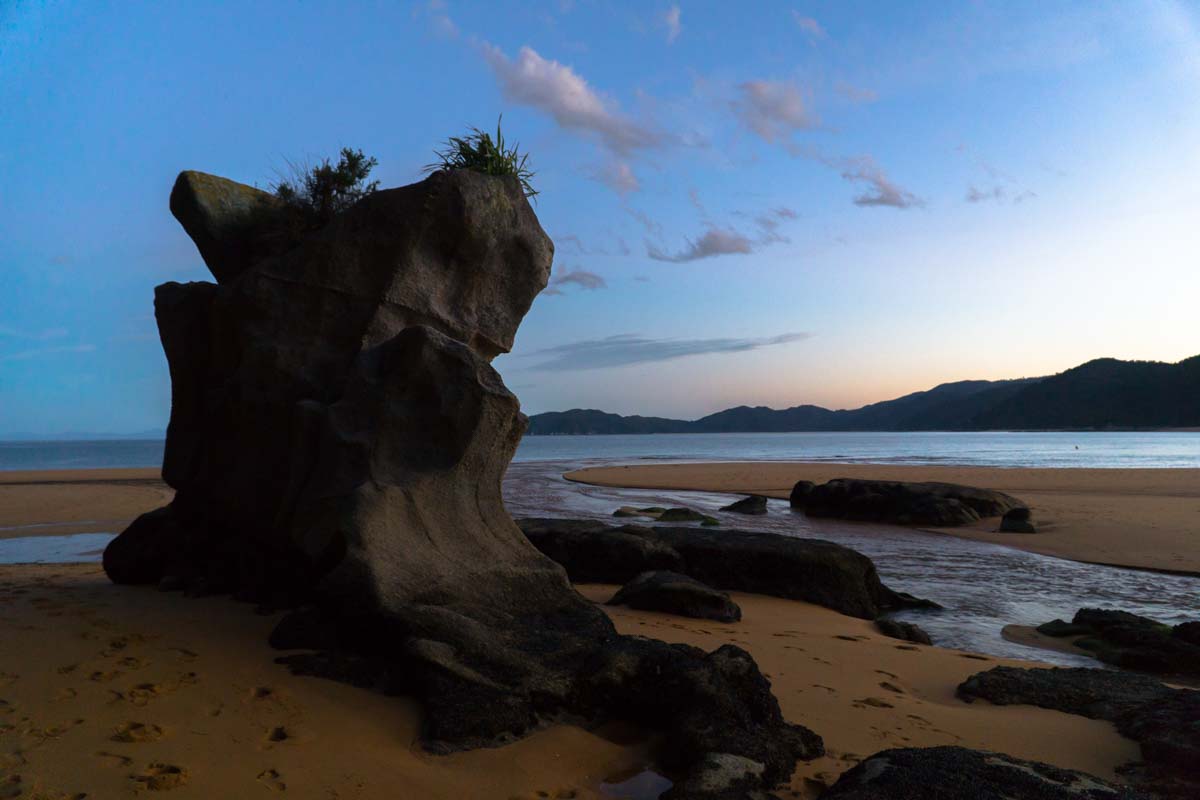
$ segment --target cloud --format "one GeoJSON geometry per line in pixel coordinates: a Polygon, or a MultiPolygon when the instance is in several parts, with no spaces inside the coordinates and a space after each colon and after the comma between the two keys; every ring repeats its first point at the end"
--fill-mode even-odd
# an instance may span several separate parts
{"type": "Polygon", "coordinates": [[[682,250],[672,254],[647,241],[646,246],[648,256],[655,260],[676,263],[683,263],[720,255],[737,254],[749,254],[753,252],[754,244],[751,240],[734,230],[711,227],[698,239],[688,241],[687,246],[682,250]]]}
{"type": "Polygon", "coordinates": [[[813,334],[800,332],[762,338],[660,339],[647,338],[634,334],[622,334],[595,340],[586,340],[538,350],[523,356],[541,359],[532,369],[547,371],[562,371],[616,367],[663,361],[704,354],[744,352],[809,339],[813,334]]]}
{"type": "Polygon", "coordinates": [[[677,5],[673,5],[664,14],[663,21],[667,30],[667,40],[668,44],[672,44],[677,39],[681,32],[681,8],[677,5]]]}
{"type": "Polygon", "coordinates": [[[43,356],[64,353],[86,353],[96,351],[95,345],[83,344],[72,346],[58,346],[32,349],[11,354],[0,356],[0,362],[30,360],[43,356]]]}
{"type": "Polygon", "coordinates": [[[623,161],[617,161],[609,164],[593,173],[593,177],[609,186],[623,196],[638,191],[640,187],[640,182],[628,163],[623,161]]]}
{"type": "Polygon", "coordinates": [[[761,231],[760,244],[766,244],[776,242],[785,242],[790,241],[780,233],[778,229],[784,220],[794,220],[799,216],[794,210],[784,207],[778,207],[755,217],[755,223],[761,231]]]}
{"type": "Polygon", "coordinates": [[[866,184],[867,188],[853,200],[854,204],[862,207],[883,206],[904,209],[923,206],[924,201],[912,193],[900,187],[891,181],[884,170],[870,156],[843,159],[841,165],[841,176],[849,182],[866,184]]]}
{"type": "Polygon", "coordinates": [[[0,325],[0,337],[6,337],[24,340],[39,341],[43,341],[62,338],[67,336],[69,332],[66,328],[52,328],[33,331],[22,330],[6,326],[0,325]]]}
{"type": "Polygon", "coordinates": [[[538,109],[551,116],[560,127],[571,132],[595,137],[607,148],[615,153],[623,155],[639,149],[662,146],[668,138],[623,115],[603,99],[570,67],[553,60],[545,59],[529,46],[521,48],[515,60],[509,59],[501,49],[493,45],[483,44],[483,55],[499,81],[504,96],[511,101],[538,109]]]}
{"type": "Polygon", "coordinates": [[[818,121],[809,111],[801,91],[794,83],[758,80],[743,83],[738,86],[739,98],[730,104],[734,112],[744,125],[767,142],[773,143],[787,138],[796,131],[814,128],[818,121]]]}
{"type": "Polygon", "coordinates": [[[607,288],[607,283],[603,277],[595,273],[575,267],[553,278],[549,284],[554,293],[562,294],[560,287],[567,285],[574,285],[587,290],[594,290],[607,288]]]}
{"type": "Polygon", "coordinates": [[[857,87],[844,81],[838,81],[835,85],[835,91],[841,96],[854,103],[871,103],[876,102],[879,98],[878,93],[874,90],[867,88],[857,87]]]}
{"type": "Polygon", "coordinates": [[[425,12],[434,31],[441,36],[448,38],[457,38],[460,29],[448,14],[446,0],[429,0],[425,12]]]}
{"type": "Polygon", "coordinates": [[[977,203],[994,200],[999,201],[1003,200],[1007,196],[1004,187],[998,185],[989,190],[980,190],[976,186],[970,185],[965,197],[966,202],[973,203],[977,203]]]}
{"type": "Polygon", "coordinates": [[[811,17],[805,16],[796,10],[792,10],[791,14],[796,25],[813,41],[827,38],[826,32],[817,20],[811,17]]]}
{"type": "Polygon", "coordinates": [[[645,212],[626,206],[625,211],[639,223],[645,229],[648,234],[658,237],[662,236],[662,225],[650,217],[645,212]]]}

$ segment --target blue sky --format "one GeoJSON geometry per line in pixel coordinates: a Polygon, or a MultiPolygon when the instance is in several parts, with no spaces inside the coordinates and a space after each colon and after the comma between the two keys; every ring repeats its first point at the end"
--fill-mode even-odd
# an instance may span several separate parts
{"type": "Polygon", "coordinates": [[[540,220],[557,243],[554,283],[533,305],[512,352],[495,362],[529,413],[581,406],[689,418],[736,404],[856,406],[950,380],[1046,374],[1101,356],[1173,361],[1200,352],[1200,9],[1186,3],[902,3],[549,2],[544,4],[31,2],[0,0],[0,432],[129,431],[162,428],[169,412],[169,381],[151,310],[154,284],[210,277],[166,205],[177,172],[195,168],[266,187],[290,161],[321,157],[349,144],[376,156],[384,187],[413,182],[444,137],[497,120],[533,155],[540,220]]]}

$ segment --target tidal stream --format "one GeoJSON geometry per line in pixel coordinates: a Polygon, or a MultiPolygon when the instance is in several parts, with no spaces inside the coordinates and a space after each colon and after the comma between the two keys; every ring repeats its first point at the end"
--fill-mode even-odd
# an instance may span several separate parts
{"type": "Polygon", "coordinates": [[[793,537],[825,539],[857,550],[872,558],[883,581],[894,589],[930,599],[945,607],[939,611],[905,611],[894,616],[920,624],[938,645],[1004,657],[1034,659],[1067,666],[1099,666],[1092,658],[1031,647],[1003,639],[1001,629],[1008,624],[1037,625],[1057,617],[1068,619],[1081,607],[1118,608],[1173,624],[1200,617],[1200,578],[1080,563],[969,540],[893,526],[812,519],[791,510],[785,500],[771,500],[766,516],[748,516],[717,511],[737,496],[719,493],[621,489],[586,485],[565,480],[562,473],[605,462],[524,461],[511,464],[504,485],[506,507],[515,518],[544,516],[595,519],[614,524],[640,521],[613,519],[612,514],[619,506],[687,506],[719,518],[723,529],[764,531],[793,537]]]}

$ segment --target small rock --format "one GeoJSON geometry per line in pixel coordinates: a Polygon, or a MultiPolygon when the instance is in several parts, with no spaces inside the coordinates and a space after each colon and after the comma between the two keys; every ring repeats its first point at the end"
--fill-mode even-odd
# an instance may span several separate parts
{"type": "Polygon", "coordinates": [[[607,604],[612,605],[625,605],[636,609],[658,611],[696,618],[709,619],[725,622],[734,622],[741,619],[741,610],[726,593],[718,591],[685,575],[668,571],[642,572],[619,590],[607,604]]]}
{"type": "Polygon", "coordinates": [[[999,530],[1008,533],[1037,533],[1036,528],[1032,521],[1032,515],[1030,509],[1026,507],[1017,507],[1006,512],[1002,517],[999,530]]]}
{"type": "Polygon", "coordinates": [[[767,498],[759,495],[751,495],[724,507],[720,509],[721,511],[738,513],[750,515],[762,515],[767,513],[767,498]]]}
{"type": "Polygon", "coordinates": [[[843,774],[833,786],[821,795],[822,800],[1004,800],[1015,798],[1036,798],[1040,800],[1134,800],[1145,796],[1133,790],[1108,783],[1085,773],[1012,757],[1003,754],[952,746],[894,749],[877,753],[843,774]]]}
{"type": "Polygon", "coordinates": [[[789,498],[789,503],[792,508],[804,508],[808,497],[813,491],[816,485],[813,481],[802,480],[795,483],[789,498]]]}
{"type": "Polygon", "coordinates": [[[886,636],[896,639],[927,645],[933,644],[929,635],[917,625],[888,618],[883,618],[875,621],[876,628],[886,636]]]}

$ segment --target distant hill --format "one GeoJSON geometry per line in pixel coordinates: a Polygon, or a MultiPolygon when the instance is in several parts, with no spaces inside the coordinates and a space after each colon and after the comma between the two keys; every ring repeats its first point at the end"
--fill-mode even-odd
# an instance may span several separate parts
{"type": "Polygon", "coordinates": [[[960,381],[852,410],[831,410],[808,404],[780,410],[742,405],[690,421],[638,416],[626,417],[597,410],[579,409],[534,415],[530,418],[529,435],[737,432],[976,430],[1030,430],[1200,427],[1200,355],[1175,364],[1098,359],[1054,376],[1001,381],[960,381]]]}

